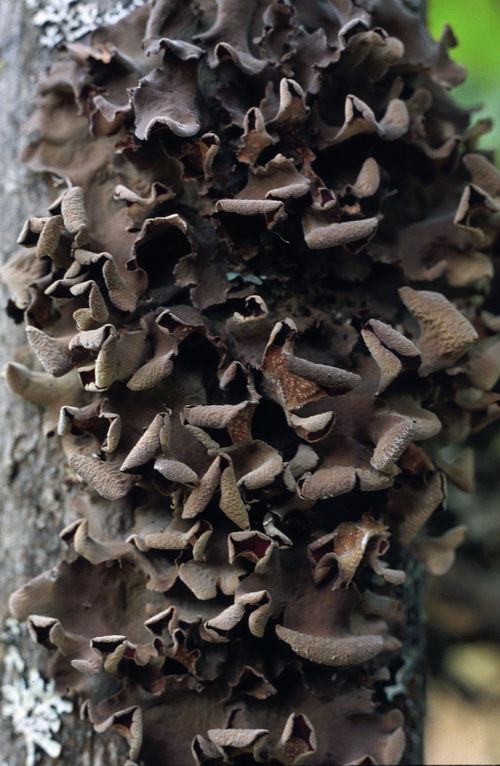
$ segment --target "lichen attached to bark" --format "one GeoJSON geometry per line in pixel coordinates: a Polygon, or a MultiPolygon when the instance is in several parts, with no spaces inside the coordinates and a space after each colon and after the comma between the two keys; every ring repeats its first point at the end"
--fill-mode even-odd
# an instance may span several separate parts
{"type": "Polygon", "coordinates": [[[464,70],[448,58],[449,32],[434,43],[417,12],[401,0],[187,1],[157,0],[94,32],[88,43],[66,42],[39,89],[24,160],[57,181],[49,214],[28,219],[19,239],[22,249],[2,272],[13,293],[8,312],[26,327],[34,364],[10,363],[5,374],[12,389],[46,409],[46,433],[60,435],[67,459],[87,498],[74,522],[60,533],[71,549],[67,560],[27,584],[12,597],[11,610],[53,654],[56,684],[88,694],[84,710],[99,732],[115,727],[129,740],[131,761],[147,764],[276,762],[286,764],[398,763],[404,752],[404,705],[393,704],[405,634],[399,589],[406,575],[397,565],[403,544],[436,573],[448,569],[465,530],[454,527],[437,539],[420,531],[432,514],[446,503],[446,481],[471,489],[474,469],[464,440],[500,415],[499,396],[491,391],[500,373],[498,320],[481,309],[494,271],[490,256],[499,228],[500,174],[474,145],[482,128],[469,129],[469,114],[452,103],[446,91],[463,80],[464,70]],[[449,444],[459,445],[456,463],[446,459],[449,444]]]}

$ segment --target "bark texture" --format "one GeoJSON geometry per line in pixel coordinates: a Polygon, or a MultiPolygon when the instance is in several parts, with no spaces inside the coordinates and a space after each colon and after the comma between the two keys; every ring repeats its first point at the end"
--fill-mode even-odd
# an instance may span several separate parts
{"type": "MultiPolygon", "coordinates": [[[[42,430],[42,410],[13,395],[3,380],[0,384],[0,454],[1,458],[0,507],[0,556],[2,575],[0,582],[0,626],[9,615],[8,602],[11,593],[35,574],[56,564],[64,554],[64,546],[57,534],[73,516],[71,510],[74,499],[71,491],[67,491],[65,463],[58,440],[47,441],[42,430]]],[[[33,11],[28,10],[22,0],[3,0],[0,18],[0,101],[0,164],[2,171],[0,186],[2,225],[1,257],[4,264],[17,247],[16,238],[21,229],[28,210],[44,212],[48,192],[42,177],[27,170],[18,157],[24,143],[22,126],[33,109],[33,98],[37,81],[48,65],[54,53],[39,45],[40,29],[33,24],[33,11]]],[[[96,734],[90,725],[80,722],[78,699],[75,699],[75,713],[63,715],[63,726],[56,737],[63,745],[61,760],[84,766],[116,766],[128,751],[123,738],[113,731],[105,740],[96,734]]],[[[24,766],[26,762],[25,739],[14,732],[11,719],[0,718],[0,762],[13,766],[24,766]]],[[[0,311],[0,368],[15,357],[26,343],[25,330],[0,311]]],[[[39,668],[43,677],[48,678],[48,654],[32,641],[24,625],[16,643],[26,662],[26,668],[39,668]]],[[[56,762],[38,748],[37,766],[49,766],[56,762]]],[[[3,641],[0,645],[0,671],[5,682],[3,662],[7,648],[3,641]]],[[[2,286],[2,306],[7,303],[7,290],[2,286]]],[[[110,6],[112,2],[102,2],[102,8],[110,6]]]]}

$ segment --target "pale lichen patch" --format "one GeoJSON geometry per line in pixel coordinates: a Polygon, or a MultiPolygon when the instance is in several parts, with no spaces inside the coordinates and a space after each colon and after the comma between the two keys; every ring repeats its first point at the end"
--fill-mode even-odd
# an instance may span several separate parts
{"type": "Polygon", "coordinates": [[[16,644],[21,631],[17,622],[10,617],[5,624],[5,628],[0,634],[0,641],[6,645],[4,659],[4,682],[1,689],[3,699],[0,710],[1,718],[8,720],[14,732],[23,737],[26,750],[26,766],[34,766],[36,759],[36,748],[42,749],[50,758],[58,758],[61,753],[61,744],[52,736],[61,729],[61,714],[73,712],[73,703],[69,700],[65,699],[54,693],[54,682],[44,680],[36,668],[28,668],[16,644]]]}
{"type": "Polygon", "coordinates": [[[43,47],[52,48],[63,41],[72,42],[81,38],[103,24],[114,24],[134,9],[144,4],[144,0],[122,0],[106,11],[100,10],[98,2],[82,2],[75,0],[50,0],[46,3],[39,0],[25,0],[26,7],[33,12],[32,23],[44,30],[39,42],[43,47]]]}

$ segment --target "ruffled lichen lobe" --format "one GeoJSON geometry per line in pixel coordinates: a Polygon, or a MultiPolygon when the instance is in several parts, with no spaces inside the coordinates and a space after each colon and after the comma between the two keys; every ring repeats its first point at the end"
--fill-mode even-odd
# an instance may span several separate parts
{"type": "Polygon", "coordinates": [[[500,176],[484,153],[473,152],[478,132],[468,128],[469,114],[453,105],[446,91],[463,80],[464,71],[447,56],[450,34],[435,43],[411,4],[390,0],[372,2],[287,0],[194,2],[155,1],[94,32],[87,43],[67,42],[39,88],[24,159],[35,171],[48,171],[57,182],[48,215],[29,218],[20,236],[22,249],[2,271],[12,295],[8,312],[26,325],[33,362],[13,361],[6,370],[7,383],[27,400],[46,406],[46,432],[58,433],[74,477],[88,497],[79,517],[60,534],[71,550],[67,560],[25,585],[11,598],[11,610],[53,654],[56,683],[89,695],[84,710],[98,732],[116,728],[130,743],[130,760],[146,764],[271,762],[302,764],[398,763],[405,749],[404,713],[383,694],[393,679],[404,636],[398,546],[407,545],[435,573],[449,568],[464,529],[451,529],[438,539],[420,533],[432,513],[445,505],[447,480],[470,489],[474,479],[466,447],[458,469],[442,452],[499,416],[498,395],[491,392],[500,374],[498,322],[480,308],[493,273],[490,255],[499,227],[500,176]]]}

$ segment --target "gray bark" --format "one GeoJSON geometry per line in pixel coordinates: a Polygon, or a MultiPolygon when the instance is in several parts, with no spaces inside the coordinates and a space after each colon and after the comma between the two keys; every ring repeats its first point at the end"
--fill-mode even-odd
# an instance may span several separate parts
{"type": "MultiPolygon", "coordinates": [[[[8,614],[8,596],[32,577],[56,564],[66,553],[57,533],[72,519],[72,490],[65,489],[65,462],[58,444],[47,440],[42,432],[42,412],[15,395],[0,381],[0,509],[0,559],[2,563],[2,577],[0,581],[0,630],[8,614]]],[[[16,239],[27,215],[44,215],[46,196],[43,180],[25,169],[18,159],[23,139],[22,126],[31,110],[37,80],[52,58],[50,52],[39,45],[40,30],[32,24],[32,14],[21,0],[0,0],[0,35],[1,66],[0,73],[0,139],[1,256],[4,263],[17,248],[16,239]]],[[[121,736],[115,733],[100,737],[94,733],[89,723],[80,721],[78,713],[79,701],[75,700],[75,714],[64,714],[62,728],[55,736],[63,745],[61,757],[55,761],[38,749],[37,766],[71,762],[84,766],[115,766],[122,761],[127,749],[121,736]]],[[[24,328],[13,323],[4,310],[8,293],[2,288],[0,318],[0,367],[14,358],[26,341],[24,328]]],[[[0,763],[10,766],[24,766],[26,759],[25,739],[13,731],[11,719],[0,717],[0,763]]],[[[42,676],[47,676],[48,653],[33,644],[24,625],[16,644],[26,663],[26,669],[39,668],[42,676]]],[[[5,643],[0,643],[0,666],[6,651],[5,643]]]]}

